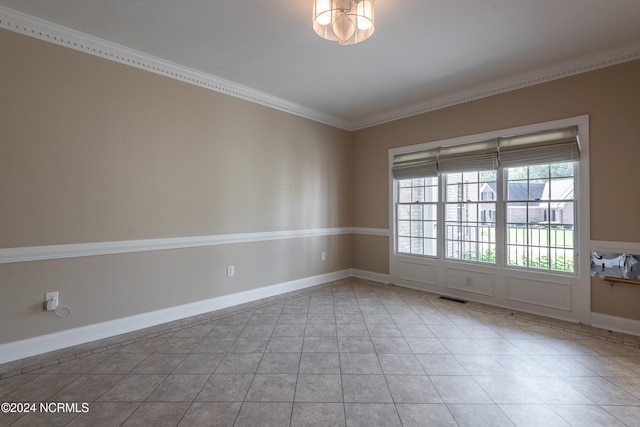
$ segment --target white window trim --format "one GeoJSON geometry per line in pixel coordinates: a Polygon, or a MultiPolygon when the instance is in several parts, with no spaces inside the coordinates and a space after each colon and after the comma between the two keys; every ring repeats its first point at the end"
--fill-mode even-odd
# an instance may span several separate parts
{"type": "MultiPolygon", "coordinates": [[[[472,143],[478,141],[484,141],[509,135],[533,133],[572,126],[577,126],[580,146],[580,158],[575,186],[578,213],[575,226],[576,234],[576,266],[575,275],[578,280],[578,284],[571,298],[571,316],[565,316],[561,314],[557,316],[587,324],[590,324],[590,265],[588,261],[590,252],[589,183],[589,115],[583,115],[575,117],[498,130],[477,134],[389,149],[388,165],[389,201],[389,232],[390,282],[403,285],[398,277],[397,265],[398,255],[396,251],[396,232],[395,203],[397,189],[391,172],[395,155],[433,149],[442,146],[449,146],[472,143]]],[[[489,269],[508,269],[500,259],[495,265],[473,265],[476,263],[465,263],[464,268],[485,272],[489,269]]],[[[445,259],[442,246],[436,259],[445,263],[457,263],[457,261],[445,259]]],[[[558,273],[551,271],[534,272],[539,275],[566,276],[568,273],[558,273]]],[[[510,307],[507,297],[493,301],[493,304],[510,307]]],[[[440,226],[438,232],[439,246],[444,244],[444,229],[440,226]]],[[[554,316],[543,310],[538,312],[534,306],[523,310],[554,316]]],[[[505,246],[503,239],[498,239],[495,244],[505,246]]],[[[411,255],[402,254],[400,257],[411,258],[411,255]]],[[[492,302],[483,297],[479,301],[492,302]]],[[[513,308],[523,309],[520,304],[513,308]]],[[[473,300],[474,296],[470,294],[469,300],[473,300]]],[[[426,258],[414,255],[413,258],[426,258]]],[[[443,218],[439,211],[439,220],[443,218]]],[[[440,293],[451,293],[447,290],[440,293]]],[[[502,215],[499,208],[497,214],[502,215]]],[[[523,271],[525,276],[529,271],[523,271]]],[[[517,269],[519,273],[524,269],[517,269]]]]}

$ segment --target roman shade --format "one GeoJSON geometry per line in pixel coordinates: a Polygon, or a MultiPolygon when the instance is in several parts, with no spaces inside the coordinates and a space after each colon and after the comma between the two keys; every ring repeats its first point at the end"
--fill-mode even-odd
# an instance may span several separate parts
{"type": "Polygon", "coordinates": [[[541,164],[576,161],[579,157],[579,144],[577,127],[571,127],[562,129],[547,131],[531,134],[502,138],[499,145],[499,159],[501,167],[508,167],[527,166],[541,164]]]}
{"type": "Polygon", "coordinates": [[[417,178],[434,177],[438,175],[437,164],[437,157],[438,149],[402,154],[394,156],[392,171],[393,177],[396,179],[408,179],[417,178]]]}
{"type": "Polygon", "coordinates": [[[578,160],[580,151],[577,126],[522,135],[512,136],[466,144],[447,146],[416,152],[399,154],[394,156],[392,168],[392,174],[395,179],[407,179],[429,177],[434,177],[441,174],[458,172],[495,170],[499,167],[513,167],[574,161],[578,160]]]}
{"type": "Polygon", "coordinates": [[[479,171],[496,170],[498,167],[498,140],[489,140],[475,143],[443,147],[439,148],[437,166],[439,173],[450,173],[472,171],[479,171]]]}

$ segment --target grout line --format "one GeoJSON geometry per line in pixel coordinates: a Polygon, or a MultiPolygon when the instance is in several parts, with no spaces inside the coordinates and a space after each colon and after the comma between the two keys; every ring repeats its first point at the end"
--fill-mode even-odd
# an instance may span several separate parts
{"type": "MultiPolygon", "coordinates": [[[[20,367],[15,369],[0,373],[0,380],[21,374],[30,373],[76,359],[122,348],[132,343],[145,341],[153,338],[176,333],[182,330],[216,321],[217,322],[232,316],[245,313],[263,307],[279,303],[283,303],[304,296],[310,296],[314,293],[320,291],[333,290],[340,287],[344,284],[352,284],[369,287],[375,292],[391,289],[400,296],[409,295],[427,300],[433,303],[439,304],[465,311],[473,311],[519,322],[525,325],[537,325],[551,329],[635,348],[640,348],[640,338],[622,333],[615,333],[617,336],[608,336],[614,333],[587,325],[575,324],[569,322],[483,304],[475,302],[470,302],[464,306],[444,300],[438,299],[439,294],[380,283],[358,278],[349,278],[330,282],[301,290],[294,291],[284,294],[246,303],[199,315],[193,318],[207,317],[201,320],[190,321],[183,319],[166,324],[163,330],[161,325],[149,327],[155,331],[115,343],[85,350],[80,353],[56,358],[53,354],[51,359],[47,359],[46,354],[33,357],[45,359],[31,365],[23,366],[23,362],[29,358],[19,361],[7,362],[8,365],[20,362],[20,367]],[[179,326],[174,324],[180,322],[179,326]]],[[[53,351],[54,355],[70,348],[53,351]]],[[[83,348],[91,343],[77,346],[83,348]]],[[[116,338],[111,336],[105,340],[116,338]]],[[[134,334],[139,331],[134,331],[129,334],[134,334]]]]}

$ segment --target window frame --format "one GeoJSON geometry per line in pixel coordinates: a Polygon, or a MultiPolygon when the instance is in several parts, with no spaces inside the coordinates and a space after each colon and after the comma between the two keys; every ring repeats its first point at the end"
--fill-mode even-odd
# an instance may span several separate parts
{"type": "Polygon", "coordinates": [[[443,246],[445,250],[442,255],[446,260],[480,263],[491,265],[496,263],[495,254],[498,222],[483,220],[482,205],[493,205],[494,211],[498,208],[496,200],[487,201],[482,199],[482,185],[493,182],[497,184],[497,171],[474,171],[460,173],[459,182],[449,183],[449,178],[456,174],[442,174],[440,181],[443,193],[442,202],[445,214],[441,220],[444,230],[444,237],[443,246]],[[475,239],[462,238],[457,240],[450,237],[451,222],[448,217],[451,207],[455,207],[457,212],[463,211],[467,212],[470,206],[475,207],[476,215],[475,221],[468,218],[458,220],[461,228],[475,229],[475,239]],[[493,230],[493,240],[484,241],[480,236],[482,223],[493,223],[493,227],[487,227],[493,230]],[[493,261],[483,260],[481,247],[493,247],[493,261]],[[452,184],[458,188],[458,200],[449,200],[449,188],[452,184]],[[458,257],[450,255],[450,247],[455,245],[456,241],[461,248],[462,255],[458,257]],[[482,180],[482,173],[495,173],[496,181],[482,180]],[[465,189],[477,185],[476,194],[472,196],[465,192],[465,189]],[[474,173],[476,179],[472,181],[466,181],[465,176],[474,173]],[[474,255],[469,256],[466,248],[475,246],[474,255]]]}
{"type": "MultiPolygon", "coordinates": [[[[505,219],[502,225],[505,241],[504,249],[505,253],[505,267],[562,274],[577,275],[576,267],[577,259],[576,251],[577,243],[576,223],[579,211],[576,207],[575,188],[578,184],[579,161],[574,162],[568,162],[523,166],[528,169],[526,178],[514,179],[509,179],[507,168],[503,169],[503,176],[502,189],[504,194],[501,209],[505,219]],[[568,179],[572,180],[572,198],[563,199],[553,198],[549,193],[545,199],[544,194],[545,187],[550,192],[554,182],[568,179]],[[556,229],[552,225],[556,216],[556,209],[551,205],[571,202],[571,222],[562,222],[562,229],[556,229]],[[566,225],[572,225],[572,244],[569,248],[553,245],[551,236],[553,230],[557,240],[557,231],[561,230],[565,234],[566,225]],[[551,256],[554,251],[573,252],[570,262],[573,271],[551,268],[557,263],[557,258],[551,256]],[[547,208],[543,209],[543,226],[533,227],[537,222],[533,222],[530,216],[531,204],[546,204],[547,208]],[[525,221],[512,222],[509,216],[509,204],[523,204],[525,208],[525,221]],[[510,262],[510,247],[524,247],[526,253],[525,257],[526,265],[510,262]],[[509,183],[526,183],[527,198],[511,198],[509,183]],[[524,244],[510,243],[512,233],[510,225],[521,224],[525,241],[524,244]],[[572,163],[572,175],[554,177],[552,171],[554,165],[565,164],[572,163]],[[531,242],[532,230],[538,230],[538,236],[544,228],[548,232],[546,245],[536,245],[531,242]],[[534,181],[547,181],[539,197],[531,196],[531,185],[534,181]],[[532,177],[530,167],[543,166],[548,168],[546,177],[532,177]],[[546,261],[547,267],[540,267],[539,265],[545,262],[539,257],[536,262],[531,254],[535,252],[535,248],[546,251],[546,261]],[[537,262],[538,266],[532,266],[537,262]]],[[[566,268],[567,262],[563,262],[566,268]]]]}
{"type": "Polygon", "coordinates": [[[512,269],[553,274],[583,276],[586,262],[580,262],[580,254],[588,252],[589,235],[588,218],[588,192],[582,191],[588,187],[588,114],[568,119],[564,119],[489,132],[408,146],[389,149],[389,226],[390,274],[392,278],[397,276],[394,257],[407,257],[430,258],[445,262],[460,262],[504,269],[512,269]],[[444,206],[444,187],[442,181],[442,175],[438,177],[440,192],[438,215],[437,256],[402,253],[397,251],[397,226],[396,215],[397,185],[392,173],[393,160],[396,155],[435,149],[439,147],[469,144],[479,141],[484,141],[509,135],[533,133],[570,126],[576,126],[581,147],[581,158],[576,163],[574,180],[575,202],[574,225],[575,229],[574,246],[575,255],[574,272],[570,273],[553,270],[544,270],[508,265],[507,258],[507,246],[505,231],[497,231],[502,227],[506,227],[505,197],[500,185],[506,183],[502,166],[497,169],[497,187],[494,201],[496,208],[493,220],[496,225],[496,240],[495,244],[496,258],[495,264],[457,259],[446,258],[444,221],[445,217],[444,206]]]}
{"type": "MultiPolygon", "coordinates": [[[[407,187],[400,187],[400,180],[396,180],[398,195],[398,200],[394,207],[396,218],[396,237],[397,241],[396,248],[397,252],[402,254],[429,257],[438,257],[438,244],[439,238],[437,225],[439,216],[439,204],[441,200],[440,187],[440,183],[439,178],[435,177],[436,181],[436,185],[424,183],[421,185],[415,186],[413,182],[411,186],[407,187]],[[409,238],[409,247],[412,247],[412,239],[422,239],[424,249],[424,240],[434,240],[436,247],[435,254],[420,254],[412,252],[400,252],[400,238],[409,238]],[[427,188],[436,188],[436,201],[429,200],[416,201],[414,197],[410,199],[415,201],[405,201],[400,200],[400,196],[401,188],[411,188],[413,194],[413,189],[418,188],[423,188],[426,198],[427,188]],[[422,236],[413,236],[411,228],[413,222],[421,223],[435,222],[436,228],[436,233],[435,238],[422,236]],[[436,216],[435,221],[430,219],[428,220],[424,219],[424,206],[434,206],[436,210],[436,216]],[[410,230],[408,237],[400,234],[398,223],[401,221],[408,221],[410,230]],[[413,206],[421,206],[423,213],[421,220],[413,220],[413,206]],[[399,210],[400,206],[408,206],[409,210],[409,219],[399,218],[399,210]]],[[[415,179],[407,179],[407,181],[414,181],[415,179]]],[[[416,178],[419,179],[428,179],[430,178],[416,178]]]]}
{"type": "MultiPolygon", "coordinates": [[[[475,181],[466,181],[463,173],[444,174],[436,178],[437,185],[422,184],[417,186],[412,182],[410,186],[402,186],[402,181],[414,181],[420,178],[393,181],[398,195],[394,200],[395,224],[395,252],[405,256],[428,257],[451,261],[497,265],[500,257],[505,268],[510,268],[576,275],[576,268],[571,271],[552,268],[542,268],[534,266],[530,253],[536,248],[547,251],[548,263],[552,262],[550,255],[554,250],[567,250],[551,244],[550,237],[547,245],[533,245],[529,240],[529,233],[533,229],[528,215],[530,203],[548,203],[549,209],[543,209],[545,222],[549,224],[547,228],[551,234],[551,221],[548,217],[552,204],[567,201],[575,207],[571,209],[573,230],[570,250],[574,254],[569,262],[573,266],[577,265],[576,252],[577,241],[575,227],[577,214],[575,192],[573,198],[564,200],[531,198],[530,191],[530,183],[538,178],[530,177],[528,171],[531,166],[545,166],[551,168],[551,164],[527,166],[527,179],[509,180],[506,170],[501,168],[496,173],[496,181],[482,181],[480,174],[485,171],[470,172],[479,175],[475,181]],[[409,239],[410,251],[413,247],[413,235],[411,229],[414,222],[423,223],[435,222],[436,237],[415,236],[416,239],[425,240],[435,240],[436,249],[435,253],[404,252],[400,248],[400,239],[409,239]],[[449,213],[451,208],[472,206],[476,209],[475,222],[465,218],[458,219],[463,229],[475,229],[475,239],[464,238],[456,239],[450,238],[450,225],[449,213]],[[509,204],[524,204],[526,210],[525,239],[523,244],[510,243],[511,227],[514,223],[509,221],[509,204]],[[426,193],[427,187],[436,187],[438,196],[435,201],[401,201],[399,193],[402,188],[423,188],[426,193]],[[509,183],[521,181],[526,184],[528,197],[524,199],[512,199],[509,195],[509,183]],[[423,210],[422,219],[416,220],[412,218],[414,206],[435,206],[436,219],[425,219],[423,210]],[[527,265],[510,262],[510,250],[518,247],[524,250],[527,265]],[[495,185],[497,198],[490,200],[483,200],[482,184],[491,182],[495,185]],[[485,241],[478,236],[483,223],[493,223],[493,238],[485,241]],[[465,196],[465,185],[477,185],[477,200],[472,200],[465,196]],[[481,205],[492,204],[491,212],[495,212],[493,221],[486,221],[481,205]],[[400,222],[409,222],[410,235],[400,235],[400,222]],[[400,206],[407,206],[409,210],[409,219],[399,217],[400,206]],[[450,254],[450,248],[458,242],[458,250],[462,255],[457,257],[450,254]],[[450,187],[458,189],[459,197],[450,200],[450,187]],[[467,248],[475,246],[475,256],[467,256],[467,248]],[[459,174],[459,182],[449,183],[449,177],[459,174]],[[488,255],[483,260],[483,246],[489,250],[488,255]],[[502,221],[498,221],[497,214],[499,210],[502,221]],[[499,246],[498,241],[504,241],[503,245],[499,246]]],[[[574,162],[573,167],[573,174],[562,179],[571,179],[575,189],[578,177],[579,162],[574,162]]],[[[547,179],[550,185],[555,179],[549,175],[547,179]]]]}

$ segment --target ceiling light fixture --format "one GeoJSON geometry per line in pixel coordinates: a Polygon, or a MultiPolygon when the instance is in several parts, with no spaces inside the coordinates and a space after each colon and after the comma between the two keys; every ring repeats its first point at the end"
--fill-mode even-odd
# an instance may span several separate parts
{"type": "Polygon", "coordinates": [[[341,45],[350,45],[357,44],[364,41],[369,38],[374,31],[374,0],[313,0],[313,29],[320,37],[332,41],[336,41],[341,45]]]}

